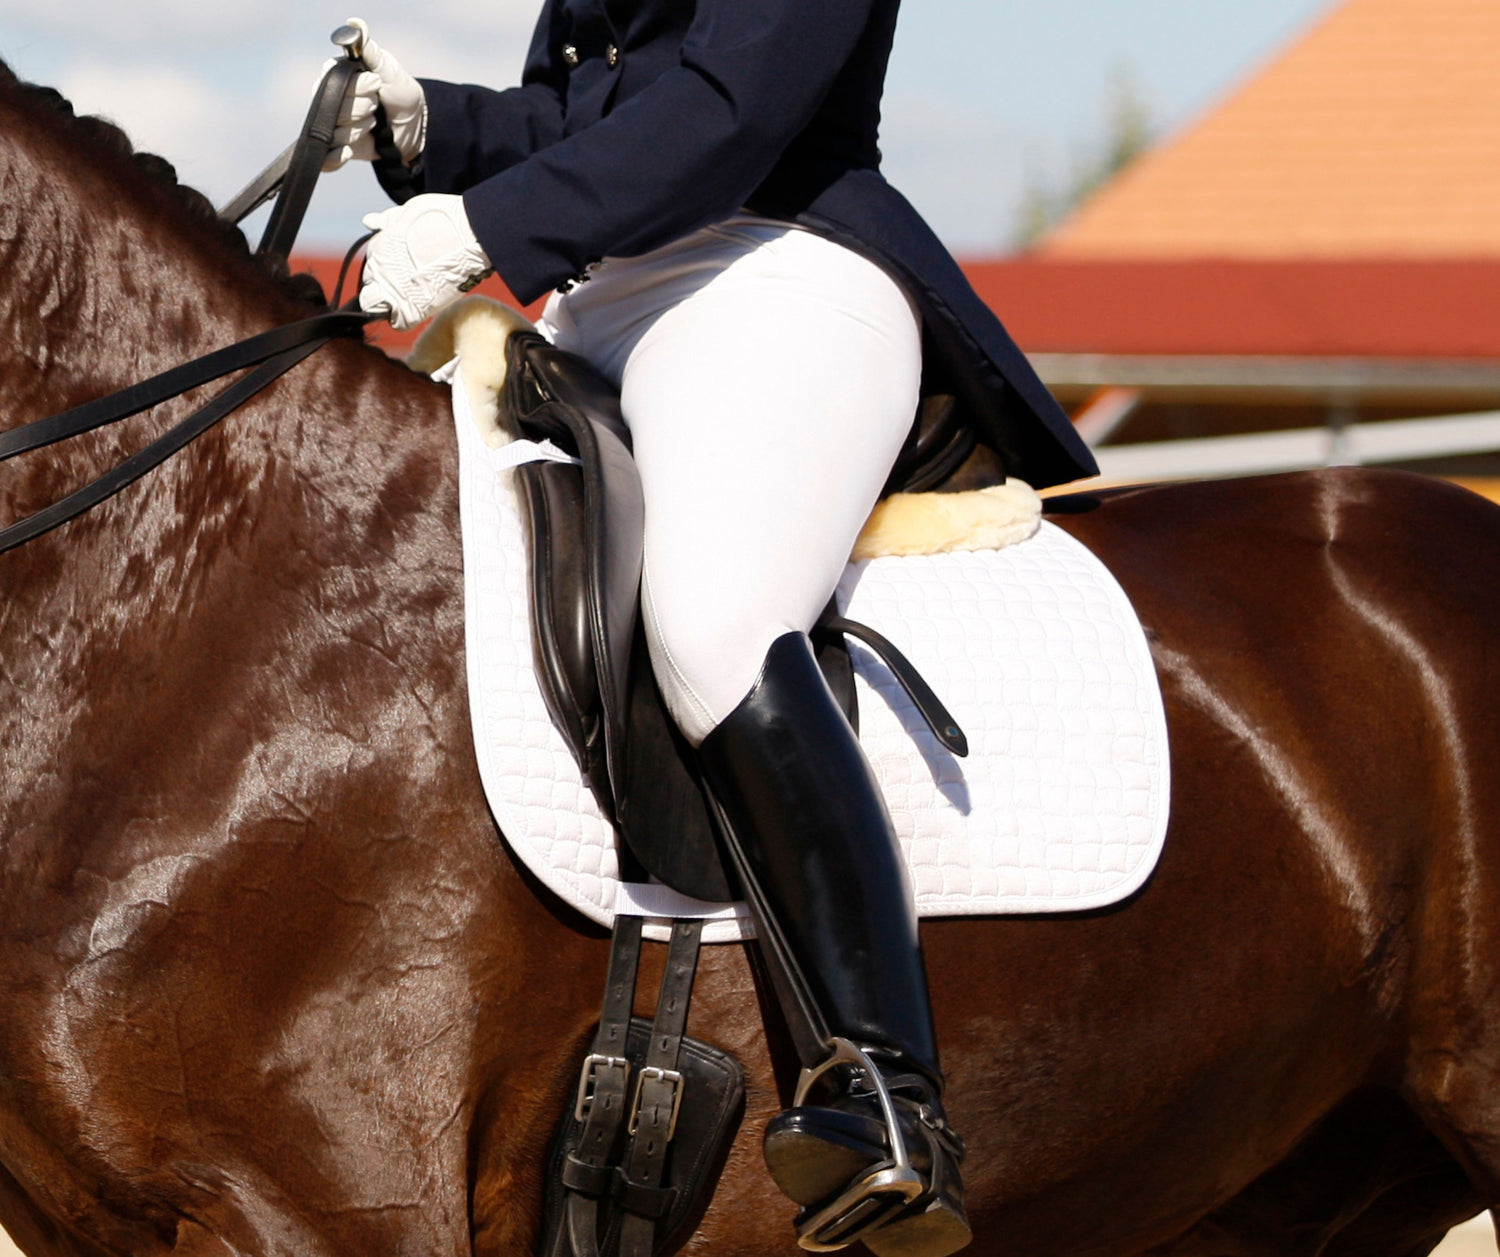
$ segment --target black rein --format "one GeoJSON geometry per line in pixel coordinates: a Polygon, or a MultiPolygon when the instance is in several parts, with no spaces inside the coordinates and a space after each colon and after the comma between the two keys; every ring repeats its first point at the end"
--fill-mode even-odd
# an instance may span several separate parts
{"type": "Polygon", "coordinates": [[[0,553],[5,553],[82,514],[146,474],[332,339],[355,334],[375,317],[356,310],[329,311],[258,335],[78,407],[0,434],[0,461],[73,437],[130,417],[189,390],[251,365],[256,367],[146,447],[80,489],[39,512],[0,529],[0,553]]]}

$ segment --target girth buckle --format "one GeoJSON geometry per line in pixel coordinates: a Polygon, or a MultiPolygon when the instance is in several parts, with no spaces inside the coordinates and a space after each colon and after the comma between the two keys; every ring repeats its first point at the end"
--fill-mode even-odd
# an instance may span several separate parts
{"type": "Polygon", "coordinates": [[[628,1086],[631,1068],[628,1058],[591,1054],[584,1061],[580,1073],[574,1117],[580,1122],[585,1122],[598,1091],[598,1080],[602,1071],[612,1069],[620,1071],[620,1094],[624,1093],[628,1086]]]}
{"type": "Polygon", "coordinates": [[[647,1084],[653,1085],[652,1103],[658,1105],[667,1101],[667,1097],[655,1095],[655,1086],[661,1084],[670,1090],[670,1112],[667,1124],[666,1140],[670,1142],[675,1135],[682,1102],[684,1078],[682,1072],[651,1066],[642,1068],[637,1078],[627,1133],[634,1136],[639,1126],[647,1084]]]}

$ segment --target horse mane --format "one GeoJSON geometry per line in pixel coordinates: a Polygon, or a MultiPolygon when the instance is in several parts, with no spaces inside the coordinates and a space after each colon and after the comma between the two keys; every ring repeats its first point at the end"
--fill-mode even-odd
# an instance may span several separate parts
{"type": "Polygon", "coordinates": [[[306,273],[292,274],[284,261],[253,254],[241,228],[220,218],[210,199],[198,190],[180,182],[173,164],[157,154],[137,150],[123,129],[102,117],[78,114],[70,101],[54,88],[22,81],[0,58],[0,87],[13,89],[27,103],[50,115],[70,135],[115,157],[133,164],[152,184],[168,193],[182,209],[187,220],[231,251],[249,259],[285,296],[317,308],[326,305],[326,296],[316,278],[306,273]]]}

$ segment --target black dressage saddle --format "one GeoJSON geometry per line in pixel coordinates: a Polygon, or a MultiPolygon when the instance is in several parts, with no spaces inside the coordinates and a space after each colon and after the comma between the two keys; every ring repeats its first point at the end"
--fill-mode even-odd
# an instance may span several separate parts
{"type": "MultiPolygon", "coordinates": [[[[534,656],[544,700],[599,801],[640,866],[663,883],[702,901],[726,902],[738,897],[721,861],[714,826],[691,751],[667,713],[650,667],[640,617],[644,500],[616,390],[592,365],[531,333],[518,333],[507,344],[508,369],[499,422],[514,439],[549,440],[579,461],[523,463],[517,477],[531,552],[530,583],[534,656]]],[[[1004,478],[981,459],[991,456],[958,426],[949,398],[925,400],[886,491],[998,482],[1004,478]]],[[[938,699],[897,649],[872,629],[841,618],[831,606],[812,633],[825,676],[857,729],[853,672],[845,637],[854,636],[878,654],[901,682],[940,741],[962,755],[962,735],[938,699]]]]}

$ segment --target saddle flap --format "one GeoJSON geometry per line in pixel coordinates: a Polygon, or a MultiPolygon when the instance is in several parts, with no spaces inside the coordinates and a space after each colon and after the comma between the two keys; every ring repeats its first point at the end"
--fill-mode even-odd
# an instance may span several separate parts
{"type": "MultiPolygon", "coordinates": [[[[738,897],[720,856],[715,825],[698,777],[696,758],[666,712],[638,626],[643,547],[643,496],[617,394],[610,383],[589,365],[536,336],[519,335],[507,344],[509,370],[501,419],[510,435],[549,439],[578,456],[581,466],[555,462],[527,464],[516,469],[529,536],[533,650],[538,681],[549,713],[631,853],[651,874],[676,891],[707,902],[730,902],[738,897]]],[[[852,662],[839,634],[821,634],[818,660],[855,726],[852,662]]]]}
{"type": "Polygon", "coordinates": [[[624,746],[628,718],[631,646],[638,612],[643,553],[644,500],[616,390],[585,361],[557,349],[538,336],[515,336],[508,347],[512,369],[508,375],[506,416],[513,434],[550,438],[579,457],[581,467],[558,464],[522,468],[532,534],[534,626],[539,667],[549,707],[605,802],[617,810],[625,783],[624,746]]]}
{"type": "Polygon", "coordinates": [[[630,852],[646,871],[670,888],[705,902],[730,902],[738,897],[725,871],[706,798],[698,778],[694,754],[667,713],[654,676],[642,630],[637,636],[634,655],[629,738],[626,749],[628,788],[618,819],[620,834],[630,852]]]}
{"type": "Polygon", "coordinates": [[[539,463],[518,467],[517,481],[530,540],[532,559],[529,574],[533,651],[544,700],[576,759],[589,772],[600,739],[599,694],[587,598],[578,575],[585,570],[583,479],[577,468],[567,464],[539,463]]]}

